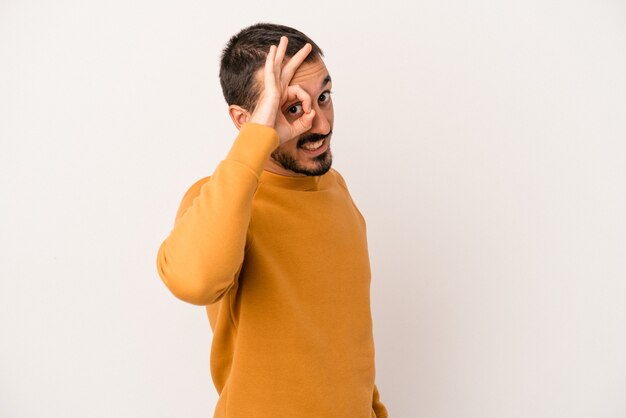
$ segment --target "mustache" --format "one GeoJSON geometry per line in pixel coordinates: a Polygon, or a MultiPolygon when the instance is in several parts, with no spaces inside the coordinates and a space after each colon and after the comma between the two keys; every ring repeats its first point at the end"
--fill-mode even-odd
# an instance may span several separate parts
{"type": "Polygon", "coordinates": [[[298,140],[297,146],[299,147],[308,143],[312,142],[316,142],[318,141],[326,138],[332,134],[332,130],[331,130],[326,134],[322,134],[314,133],[303,136],[298,140]]]}

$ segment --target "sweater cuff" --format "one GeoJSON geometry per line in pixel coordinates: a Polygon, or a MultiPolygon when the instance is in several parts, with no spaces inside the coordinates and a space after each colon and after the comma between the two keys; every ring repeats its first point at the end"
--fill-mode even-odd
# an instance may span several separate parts
{"type": "Polygon", "coordinates": [[[225,159],[236,161],[252,169],[259,177],[271,153],[279,144],[279,139],[277,131],[270,126],[249,122],[242,124],[239,133],[225,159]]]}

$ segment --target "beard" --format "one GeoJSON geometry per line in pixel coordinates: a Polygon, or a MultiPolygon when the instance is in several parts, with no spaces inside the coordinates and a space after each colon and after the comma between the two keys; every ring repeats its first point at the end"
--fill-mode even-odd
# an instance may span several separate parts
{"type": "MultiPolygon", "coordinates": [[[[319,176],[324,174],[330,170],[332,163],[332,155],[329,146],[325,152],[312,158],[313,167],[301,164],[294,156],[285,151],[278,148],[271,153],[271,156],[277,164],[286,169],[301,174],[309,176],[319,176]]],[[[332,134],[332,130],[327,134],[311,134],[300,137],[297,141],[297,148],[300,148],[304,145],[311,142],[316,142],[322,139],[328,138],[332,134]]]]}

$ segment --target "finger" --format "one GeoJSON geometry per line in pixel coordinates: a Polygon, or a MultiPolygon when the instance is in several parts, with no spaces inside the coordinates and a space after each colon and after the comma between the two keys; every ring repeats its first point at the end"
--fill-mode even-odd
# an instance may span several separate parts
{"type": "Polygon", "coordinates": [[[273,85],[276,83],[274,69],[274,60],[276,53],[276,46],[271,44],[266,60],[264,70],[264,78],[265,88],[273,85]]]}
{"type": "Polygon", "coordinates": [[[281,36],[274,61],[274,70],[275,74],[279,74],[286,51],[288,42],[288,38],[285,36],[281,36]]]}
{"type": "Polygon", "coordinates": [[[303,109],[305,113],[309,113],[312,109],[311,97],[303,88],[298,85],[292,85],[287,87],[287,102],[290,102],[296,99],[302,103],[303,109]]]}
{"type": "Polygon", "coordinates": [[[296,70],[302,63],[312,50],[312,46],[310,43],[306,43],[294,56],[290,58],[283,68],[281,72],[280,81],[282,85],[287,85],[294,75],[296,70]]]}

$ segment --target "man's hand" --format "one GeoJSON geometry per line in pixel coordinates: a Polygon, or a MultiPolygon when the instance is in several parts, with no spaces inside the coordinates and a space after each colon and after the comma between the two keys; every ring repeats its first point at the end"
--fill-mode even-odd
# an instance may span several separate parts
{"type": "Polygon", "coordinates": [[[248,121],[273,127],[277,132],[281,144],[305,132],[311,128],[315,112],[311,107],[311,99],[308,93],[298,85],[289,86],[289,82],[298,68],[311,51],[312,47],[308,42],[283,66],[283,62],[288,41],[288,37],[282,36],[278,47],[272,45],[268,53],[264,68],[264,83],[256,106],[248,121]],[[286,104],[296,100],[302,103],[304,114],[294,121],[288,121],[280,109],[286,104]]]}

